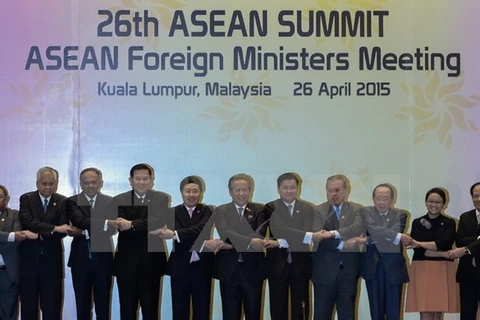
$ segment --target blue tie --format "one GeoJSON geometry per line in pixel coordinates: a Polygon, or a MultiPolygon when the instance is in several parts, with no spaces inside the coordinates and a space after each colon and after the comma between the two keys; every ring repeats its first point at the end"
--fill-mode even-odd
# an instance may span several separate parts
{"type": "Polygon", "coordinates": [[[340,209],[341,211],[340,207],[338,207],[334,206],[334,209],[338,220],[339,220],[340,214],[340,209]]]}
{"type": "Polygon", "coordinates": [[[44,208],[44,213],[48,212],[47,211],[48,205],[49,202],[48,199],[44,199],[43,210],[44,208]]]}

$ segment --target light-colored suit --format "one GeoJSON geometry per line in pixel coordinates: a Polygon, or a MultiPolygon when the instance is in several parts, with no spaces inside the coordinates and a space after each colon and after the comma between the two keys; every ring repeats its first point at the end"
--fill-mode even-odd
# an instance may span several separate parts
{"type": "Polygon", "coordinates": [[[361,258],[361,274],[365,280],[369,298],[370,310],[372,320],[385,319],[399,319],[400,315],[402,284],[409,281],[405,258],[403,254],[403,247],[401,243],[395,244],[397,235],[404,232],[406,227],[407,216],[406,212],[396,209],[391,208],[383,219],[380,213],[372,206],[364,207],[363,214],[368,237],[368,241],[366,245],[366,249],[361,258]]]}
{"type": "Polygon", "coordinates": [[[313,231],[326,230],[336,230],[340,235],[341,239],[330,239],[324,240],[314,246],[313,260],[312,281],[314,284],[314,319],[331,319],[334,306],[336,303],[339,320],[350,319],[354,319],[354,313],[357,288],[357,281],[359,277],[360,261],[360,249],[356,248],[351,250],[344,249],[338,250],[341,241],[345,241],[362,234],[364,230],[363,218],[361,212],[362,206],[358,204],[350,202],[344,202],[341,206],[341,210],[339,220],[337,218],[332,205],[326,202],[314,208],[313,227],[313,231]]]}

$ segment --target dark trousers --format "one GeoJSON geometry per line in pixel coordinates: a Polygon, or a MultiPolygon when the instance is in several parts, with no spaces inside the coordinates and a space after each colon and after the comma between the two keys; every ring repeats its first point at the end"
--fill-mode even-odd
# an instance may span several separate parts
{"type": "Polygon", "coordinates": [[[77,316],[77,320],[88,320],[92,319],[92,293],[93,295],[93,301],[95,305],[96,320],[106,320],[110,319],[111,294],[112,282],[112,274],[104,268],[99,268],[95,265],[95,261],[90,260],[86,268],[79,268],[71,267],[72,279],[75,295],[77,316]]]}
{"type": "Polygon", "coordinates": [[[160,282],[160,276],[156,277],[149,277],[141,274],[140,269],[134,276],[127,278],[117,278],[117,283],[119,295],[120,309],[120,320],[137,320],[138,305],[140,303],[142,314],[144,320],[159,320],[159,314],[160,282]]]}
{"type": "Polygon", "coordinates": [[[357,290],[357,280],[353,281],[345,276],[345,272],[343,267],[341,267],[335,280],[329,284],[314,284],[314,320],[331,320],[334,307],[336,305],[338,320],[351,320],[355,319],[355,306],[357,290]]]}
{"type": "Polygon", "coordinates": [[[365,280],[368,295],[371,318],[373,320],[399,320],[401,311],[400,312],[402,293],[402,285],[394,285],[387,280],[385,272],[385,266],[382,258],[380,258],[377,264],[375,276],[371,279],[365,280]]]}
{"type": "Polygon", "coordinates": [[[460,304],[461,308],[460,319],[463,320],[475,320],[477,312],[478,305],[480,302],[480,274],[475,274],[470,281],[464,281],[459,284],[460,292],[460,304]]]}
{"type": "Polygon", "coordinates": [[[193,318],[195,320],[206,320],[210,319],[211,303],[211,289],[212,279],[211,275],[207,274],[199,264],[199,262],[194,262],[188,267],[186,274],[182,277],[171,277],[172,310],[173,318],[175,320],[190,320],[190,300],[192,300],[193,318]]]}
{"type": "Polygon", "coordinates": [[[220,281],[220,290],[222,302],[222,320],[237,320],[241,319],[242,313],[242,303],[246,320],[256,320],[261,318],[262,294],[264,280],[252,283],[246,278],[247,272],[243,269],[243,265],[239,262],[229,280],[225,281],[220,281]]]}
{"type": "Polygon", "coordinates": [[[39,313],[38,302],[40,298],[40,306],[42,313],[42,319],[55,320],[59,320],[62,318],[63,288],[63,279],[60,275],[54,278],[43,276],[41,271],[36,277],[22,277],[20,287],[21,311],[21,320],[35,320],[39,319],[39,313]]]}
{"type": "Polygon", "coordinates": [[[19,284],[12,282],[8,273],[7,269],[1,269],[0,272],[0,319],[11,320],[17,319],[18,313],[18,304],[19,288],[19,284]]]}
{"type": "Polygon", "coordinates": [[[309,289],[309,279],[303,274],[297,276],[294,272],[292,264],[285,263],[285,267],[278,277],[269,279],[270,308],[271,320],[288,320],[288,314],[289,302],[288,304],[289,288],[291,297],[290,302],[291,320],[302,319],[309,319],[309,304],[310,300],[309,289]]]}

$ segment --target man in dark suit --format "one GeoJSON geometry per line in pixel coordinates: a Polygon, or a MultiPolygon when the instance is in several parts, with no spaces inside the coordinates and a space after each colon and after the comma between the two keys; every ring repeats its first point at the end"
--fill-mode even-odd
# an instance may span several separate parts
{"type": "Polygon", "coordinates": [[[312,235],[310,231],[312,227],[313,209],[311,204],[298,198],[300,179],[295,173],[284,173],[277,178],[277,188],[280,198],[265,205],[265,209],[271,232],[268,239],[264,240],[264,245],[267,249],[267,270],[270,298],[270,309],[271,319],[278,320],[288,319],[288,311],[290,306],[291,319],[309,319],[310,292],[309,283],[312,265],[310,245],[312,235]],[[290,303],[288,300],[290,288],[290,303]]]}
{"type": "Polygon", "coordinates": [[[480,302],[480,209],[480,182],[476,182],[470,189],[470,193],[475,209],[463,213],[460,217],[457,234],[456,244],[457,248],[450,251],[450,258],[460,258],[459,264],[457,270],[456,279],[460,287],[460,292],[461,320],[472,320],[476,319],[477,309],[480,302]]]}
{"type": "Polygon", "coordinates": [[[372,194],[374,205],[365,207],[362,212],[367,233],[367,237],[358,240],[366,246],[366,251],[361,254],[361,274],[365,280],[369,300],[371,320],[400,320],[403,284],[409,281],[402,243],[407,244],[411,242],[410,236],[404,234],[406,228],[407,216],[406,212],[393,208],[395,196],[393,187],[388,184],[380,184],[374,189],[372,194]]]}
{"type": "Polygon", "coordinates": [[[19,244],[27,238],[34,239],[38,236],[28,231],[21,231],[21,226],[17,210],[13,210],[7,207],[10,198],[7,188],[0,184],[0,319],[11,320],[17,319],[18,315],[17,308],[18,310],[19,281],[20,283],[19,266],[20,262],[19,251],[19,244]]]}
{"type": "Polygon", "coordinates": [[[86,168],[80,174],[80,185],[82,192],[67,199],[67,215],[73,227],[69,234],[74,237],[71,246],[71,250],[68,265],[71,269],[72,279],[75,295],[77,315],[77,320],[87,320],[92,319],[92,299],[95,304],[96,319],[101,320],[110,319],[110,310],[112,279],[113,247],[112,237],[116,229],[107,225],[105,220],[113,218],[107,216],[107,207],[111,200],[110,196],[105,195],[100,192],[103,185],[102,172],[96,168],[86,168]]]}
{"type": "Polygon", "coordinates": [[[37,171],[37,191],[26,193],[20,197],[20,207],[19,214],[21,223],[24,229],[38,234],[38,239],[25,239],[20,248],[20,267],[21,283],[20,288],[21,310],[21,317],[26,320],[38,319],[39,314],[38,303],[39,300],[43,318],[50,320],[61,319],[62,311],[64,267],[63,262],[63,246],[62,239],[71,228],[68,224],[68,219],[66,213],[66,197],[56,193],[58,181],[58,172],[51,167],[43,167],[37,171]]]}
{"type": "Polygon", "coordinates": [[[170,275],[172,300],[172,320],[187,320],[191,318],[191,312],[190,300],[192,300],[192,309],[195,320],[210,320],[211,302],[211,289],[214,255],[213,251],[203,252],[203,243],[209,239],[212,231],[211,224],[207,224],[212,214],[210,207],[201,203],[204,187],[203,181],[198,176],[188,176],[181,181],[180,187],[183,203],[173,208],[175,219],[174,224],[150,233],[166,239],[173,239],[173,248],[168,261],[166,274],[170,275]],[[202,232],[205,227],[210,229],[206,232],[202,232]]]}
{"type": "Polygon", "coordinates": [[[253,320],[261,318],[262,302],[262,293],[265,276],[265,257],[263,249],[263,238],[257,231],[266,220],[262,205],[250,202],[253,188],[253,179],[245,174],[238,174],[231,177],[228,184],[229,192],[233,201],[229,203],[218,206],[214,212],[216,228],[221,239],[234,247],[229,250],[221,250],[217,253],[215,262],[214,277],[220,280],[220,288],[222,303],[222,319],[231,320],[240,320],[242,315],[242,304],[246,319],[253,320]]]}
{"type": "Polygon", "coordinates": [[[118,217],[114,222],[109,220],[109,224],[116,227],[119,231],[117,247],[117,252],[114,258],[113,273],[117,280],[120,304],[120,316],[122,320],[130,320],[137,319],[138,304],[140,303],[143,319],[154,320],[159,319],[160,281],[166,267],[166,251],[163,241],[157,237],[148,236],[149,231],[171,223],[167,218],[170,199],[167,194],[152,190],[154,178],[154,171],[150,165],[142,163],[131,167],[129,180],[133,190],[115,196],[110,203],[109,210],[116,213],[118,217]]]}
{"type": "Polygon", "coordinates": [[[313,238],[315,244],[313,256],[313,264],[312,279],[314,286],[314,320],[331,319],[335,303],[339,320],[355,319],[355,306],[357,295],[357,283],[359,278],[360,262],[360,252],[356,238],[360,236],[364,230],[363,220],[360,205],[345,201],[349,188],[348,178],[343,175],[335,175],[327,178],[326,189],[328,201],[316,207],[314,213],[313,229],[318,231],[314,233],[313,238]]]}

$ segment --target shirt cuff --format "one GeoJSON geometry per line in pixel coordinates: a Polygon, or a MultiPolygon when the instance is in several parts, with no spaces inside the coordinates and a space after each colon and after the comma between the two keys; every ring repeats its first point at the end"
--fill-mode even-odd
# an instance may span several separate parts
{"type": "Polygon", "coordinates": [[[202,253],[205,245],[206,240],[205,240],[202,245],[199,251],[198,252],[202,253]]]}
{"type": "Polygon", "coordinates": [[[305,244],[310,244],[312,241],[313,232],[306,232],[304,237],[303,242],[305,244]]]}
{"type": "Polygon", "coordinates": [[[178,234],[176,230],[174,232],[176,241],[179,243],[181,242],[178,234]]]}
{"type": "Polygon", "coordinates": [[[393,242],[394,245],[398,245],[400,243],[402,234],[401,233],[397,233],[397,234],[394,241],[393,242]]]}
{"type": "MultiPolygon", "coordinates": [[[[341,239],[342,237],[341,236],[337,230],[333,230],[333,231],[335,234],[334,240],[335,239],[341,239]]],[[[343,249],[343,244],[342,247],[343,249]]]]}
{"type": "Polygon", "coordinates": [[[108,220],[105,220],[103,231],[107,231],[109,226],[108,224],[108,220]]]}
{"type": "Polygon", "coordinates": [[[338,250],[341,251],[343,249],[344,245],[345,242],[343,241],[341,241],[337,247],[338,250]]]}
{"type": "Polygon", "coordinates": [[[10,232],[8,236],[7,242],[15,242],[15,232],[10,232]]]}
{"type": "Polygon", "coordinates": [[[278,242],[281,248],[287,248],[289,247],[288,242],[284,239],[277,239],[278,242]]]}

